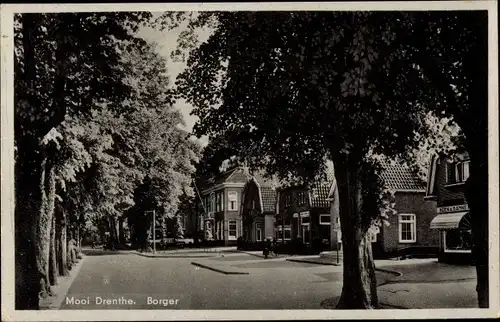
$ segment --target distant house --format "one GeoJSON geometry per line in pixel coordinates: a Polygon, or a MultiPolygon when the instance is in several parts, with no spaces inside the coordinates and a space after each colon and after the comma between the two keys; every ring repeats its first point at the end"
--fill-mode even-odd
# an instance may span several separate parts
{"type": "Polygon", "coordinates": [[[331,226],[330,203],[328,199],[328,194],[332,183],[319,181],[309,185],[299,185],[278,189],[276,221],[275,222],[275,235],[279,242],[285,243],[298,240],[307,248],[314,252],[330,249],[330,236],[331,226]]]}
{"type": "Polygon", "coordinates": [[[223,173],[215,179],[213,183],[205,185],[200,193],[203,201],[203,210],[199,215],[198,227],[200,227],[205,239],[212,240],[218,240],[224,245],[236,245],[237,238],[242,235],[242,222],[240,214],[240,203],[242,199],[242,192],[245,185],[249,178],[247,172],[241,167],[237,167],[223,173]]]}
{"type": "Polygon", "coordinates": [[[429,171],[426,199],[437,203],[437,208],[434,215],[435,216],[430,224],[430,229],[437,232],[440,236],[439,261],[460,261],[469,262],[471,259],[471,249],[472,241],[469,209],[464,194],[465,183],[469,175],[469,154],[465,151],[461,151],[454,154],[453,158],[444,156],[439,157],[435,155],[431,160],[431,165],[429,171]]]}
{"type": "Polygon", "coordinates": [[[439,246],[439,234],[435,231],[429,229],[431,222],[435,215],[436,207],[435,203],[426,202],[424,199],[426,192],[425,187],[425,183],[418,179],[407,166],[397,163],[391,163],[387,162],[383,164],[384,169],[381,175],[387,187],[395,192],[395,209],[397,213],[388,218],[389,226],[382,225],[378,234],[374,234],[372,238],[372,246],[374,257],[378,258],[385,257],[411,255],[429,255],[436,254],[439,246]]]}
{"type": "Polygon", "coordinates": [[[242,204],[241,213],[243,225],[243,237],[246,242],[261,242],[268,238],[274,237],[274,227],[276,208],[276,190],[272,186],[271,182],[256,173],[246,184],[243,190],[242,197],[242,204]]]}

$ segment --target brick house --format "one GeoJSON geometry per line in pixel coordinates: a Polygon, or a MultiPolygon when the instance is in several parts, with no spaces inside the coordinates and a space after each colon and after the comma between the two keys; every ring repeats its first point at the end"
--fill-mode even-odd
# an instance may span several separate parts
{"type": "Polygon", "coordinates": [[[380,229],[378,233],[373,235],[372,240],[372,245],[373,253],[376,258],[397,256],[414,255],[432,255],[437,254],[439,243],[439,234],[435,231],[429,229],[431,222],[435,215],[436,207],[435,203],[425,201],[424,198],[426,194],[425,183],[418,179],[407,166],[397,163],[391,163],[387,162],[383,164],[384,169],[381,175],[387,187],[395,192],[395,206],[396,214],[392,215],[388,218],[389,226],[383,225],[380,229]]]}
{"type": "Polygon", "coordinates": [[[274,227],[276,208],[276,189],[272,187],[272,183],[256,173],[246,184],[242,193],[241,214],[243,225],[243,237],[245,241],[254,243],[263,241],[267,238],[272,238],[274,235],[274,227]]]}
{"type": "Polygon", "coordinates": [[[237,238],[242,235],[242,222],[240,214],[240,203],[242,199],[242,192],[245,185],[249,178],[247,172],[241,167],[237,167],[223,173],[215,179],[213,183],[205,186],[201,192],[201,197],[203,201],[204,209],[199,215],[199,226],[206,240],[216,240],[225,245],[236,245],[237,238]]]}
{"type": "Polygon", "coordinates": [[[464,193],[465,183],[469,175],[469,154],[465,151],[457,151],[453,157],[443,156],[434,156],[431,160],[431,165],[429,169],[428,180],[426,195],[426,201],[438,203],[434,216],[429,228],[437,232],[440,236],[439,261],[456,262],[471,262],[471,247],[472,243],[469,208],[466,201],[464,193]]]}
{"type": "MultiPolygon", "coordinates": [[[[384,258],[405,255],[425,255],[437,253],[440,235],[428,228],[435,214],[435,204],[425,202],[425,184],[416,178],[409,168],[401,164],[385,162],[383,166],[382,177],[387,187],[395,191],[395,209],[397,213],[388,218],[389,226],[381,226],[378,232],[372,236],[372,248],[374,258],[384,258]]],[[[331,249],[341,249],[341,231],[338,210],[334,210],[334,203],[336,184],[334,181],[328,195],[331,205],[332,222],[334,223],[331,227],[331,249]]]]}
{"type": "Polygon", "coordinates": [[[287,243],[293,240],[299,241],[307,248],[315,252],[330,249],[330,232],[331,228],[330,202],[328,199],[328,195],[332,182],[317,182],[311,185],[299,185],[278,189],[277,204],[275,226],[275,235],[278,241],[282,243],[287,243]]]}

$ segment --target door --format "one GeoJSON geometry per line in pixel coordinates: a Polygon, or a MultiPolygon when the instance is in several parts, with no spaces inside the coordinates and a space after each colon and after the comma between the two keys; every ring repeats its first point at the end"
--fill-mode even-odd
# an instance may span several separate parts
{"type": "Polygon", "coordinates": [[[302,239],[304,244],[309,244],[310,242],[310,226],[308,225],[303,225],[302,228],[302,239]]]}

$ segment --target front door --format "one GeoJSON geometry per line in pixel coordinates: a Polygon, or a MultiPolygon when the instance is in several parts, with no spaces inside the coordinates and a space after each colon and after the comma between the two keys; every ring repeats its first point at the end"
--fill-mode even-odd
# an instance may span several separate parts
{"type": "Polygon", "coordinates": [[[303,225],[302,228],[302,240],[304,244],[309,244],[310,242],[310,229],[309,225],[303,225]]]}

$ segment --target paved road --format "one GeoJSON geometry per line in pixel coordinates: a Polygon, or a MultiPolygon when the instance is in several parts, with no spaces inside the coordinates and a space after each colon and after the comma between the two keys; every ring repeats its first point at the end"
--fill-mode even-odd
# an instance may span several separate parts
{"type": "MultiPolygon", "coordinates": [[[[66,309],[193,309],[321,309],[320,303],[326,298],[341,294],[341,281],[322,277],[309,271],[313,265],[287,262],[269,267],[255,267],[250,275],[226,275],[191,265],[192,258],[149,258],[130,253],[112,253],[99,250],[89,252],[78,275],[70,288],[61,308],[66,309]]],[[[261,260],[253,255],[244,256],[250,262],[261,260]]]]}

